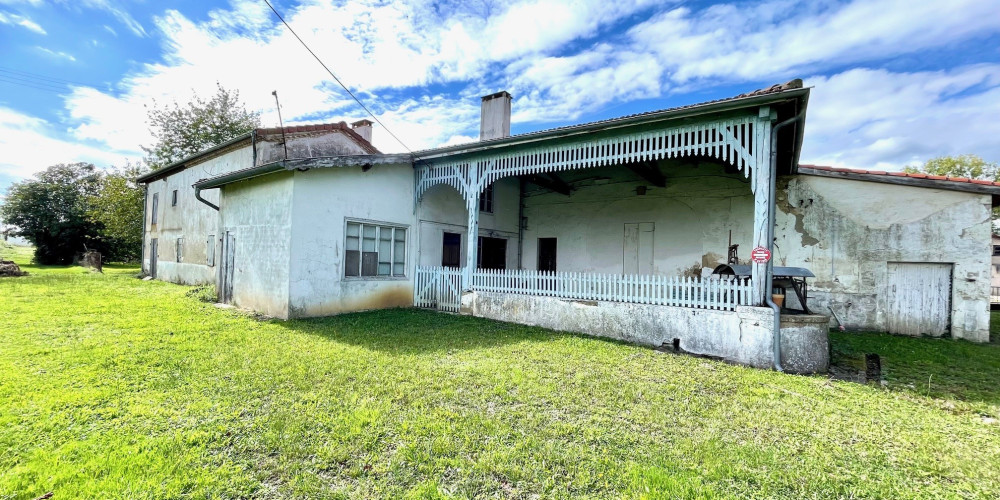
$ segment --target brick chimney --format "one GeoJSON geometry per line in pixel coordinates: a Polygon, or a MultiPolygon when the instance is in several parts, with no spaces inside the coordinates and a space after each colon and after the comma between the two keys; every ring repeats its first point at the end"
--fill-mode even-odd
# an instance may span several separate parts
{"type": "Polygon", "coordinates": [[[482,97],[481,110],[481,117],[480,140],[486,140],[510,137],[511,95],[506,91],[503,91],[482,97]]]}
{"type": "Polygon", "coordinates": [[[351,124],[352,130],[370,143],[372,139],[372,130],[373,122],[366,119],[362,119],[351,124]]]}

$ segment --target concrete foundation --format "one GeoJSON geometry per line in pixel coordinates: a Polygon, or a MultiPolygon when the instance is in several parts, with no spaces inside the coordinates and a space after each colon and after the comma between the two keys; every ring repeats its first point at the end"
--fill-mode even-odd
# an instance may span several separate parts
{"type": "MultiPolygon", "coordinates": [[[[717,358],[736,363],[766,369],[772,367],[772,337],[773,311],[768,308],[739,306],[735,311],[726,311],[600,301],[583,301],[528,295],[481,292],[468,292],[462,296],[462,313],[486,318],[616,339],[651,346],[672,348],[676,345],[681,351],[717,358]]],[[[782,357],[785,370],[794,373],[813,373],[828,371],[829,351],[826,324],[828,320],[822,316],[798,316],[788,322],[788,334],[782,339],[782,357]]],[[[782,332],[786,331],[783,319],[782,332]]]]}
{"type": "Polygon", "coordinates": [[[794,373],[825,373],[829,367],[829,346],[828,333],[830,320],[828,316],[813,314],[809,315],[782,315],[780,320],[781,338],[781,359],[783,367],[786,371],[794,373]]]}

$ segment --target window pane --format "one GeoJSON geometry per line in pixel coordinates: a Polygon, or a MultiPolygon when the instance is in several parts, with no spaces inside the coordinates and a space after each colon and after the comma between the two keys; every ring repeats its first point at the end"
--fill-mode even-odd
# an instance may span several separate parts
{"type": "Polygon", "coordinates": [[[347,250],[345,256],[345,276],[358,276],[360,268],[360,252],[356,250],[347,250]]]}
{"type": "Polygon", "coordinates": [[[397,276],[401,276],[405,275],[405,257],[406,253],[405,240],[405,229],[395,229],[394,242],[393,265],[393,275],[397,276]]]}
{"type": "Polygon", "coordinates": [[[393,228],[382,226],[379,227],[378,246],[378,275],[383,276],[388,276],[391,272],[391,268],[390,264],[391,254],[392,236],[393,228]]]}
{"type": "Polygon", "coordinates": [[[349,223],[347,227],[346,247],[346,251],[358,251],[360,243],[359,236],[360,229],[358,224],[354,223],[349,223]]]}
{"type": "Polygon", "coordinates": [[[362,228],[363,237],[362,238],[362,252],[376,252],[376,226],[364,225],[362,228]]]}
{"type": "Polygon", "coordinates": [[[373,252],[362,252],[362,263],[361,276],[375,276],[377,269],[377,253],[373,252]]]}

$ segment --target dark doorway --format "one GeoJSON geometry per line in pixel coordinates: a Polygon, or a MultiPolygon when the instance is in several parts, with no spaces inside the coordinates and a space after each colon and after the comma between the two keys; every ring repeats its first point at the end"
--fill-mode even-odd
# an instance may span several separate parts
{"type": "Polygon", "coordinates": [[[499,270],[506,269],[506,254],[507,240],[502,238],[483,237],[479,237],[478,242],[478,268],[483,269],[497,269],[499,270]]]}
{"type": "Polygon", "coordinates": [[[557,238],[538,238],[538,265],[537,267],[539,271],[556,271],[557,249],[557,238]]]}
{"type": "Polygon", "coordinates": [[[456,233],[443,232],[442,255],[442,261],[441,265],[447,267],[461,267],[461,235],[456,233]]]}
{"type": "Polygon", "coordinates": [[[221,303],[231,303],[233,296],[233,286],[235,263],[235,236],[233,232],[226,231],[222,243],[222,260],[220,270],[218,292],[218,298],[221,303]]]}
{"type": "Polygon", "coordinates": [[[158,241],[157,237],[150,240],[150,265],[149,270],[150,276],[154,279],[158,278],[157,277],[158,241]]]}

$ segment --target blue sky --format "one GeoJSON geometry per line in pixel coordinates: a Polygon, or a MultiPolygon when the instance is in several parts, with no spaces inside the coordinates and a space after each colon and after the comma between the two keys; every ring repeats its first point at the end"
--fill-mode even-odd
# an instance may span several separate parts
{"type": "MultiPolygon", "coordinates": [[[[472,140],[478,135],[478,96],[506,89],[514,95],[512,130],[518,133],[721,98],[801,77],[813,88],[802,162],[861,168],[898,169],[940,155],[971,153],[1000,162],[1000,0],[964,0],[917,2],[906,0],[826,1],[673,2],[640,0],[379,2],[356,0],[347,2],[278,0],[275,5],[305,40],[411,150],[472,140]]],[[[365,115],[275,19],[263,0],[198,1],[100,0],[0,0],[0,189],[56,162],[89,161],[103,167],[142,157],[140,145],[152,143],[145,121],[145,106],[213,94],[216,82],[240,91],[249,108],[261,111],[265,126],[278,124],[271,90],[279,90],[285,122],[353,121],[365,115]]],[[[383,130],[375,128],[374,144],[387,153],[404,149],[383,130]]]]}

